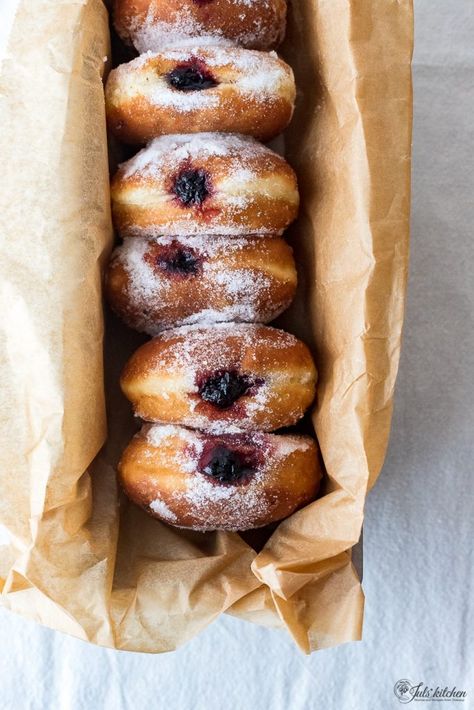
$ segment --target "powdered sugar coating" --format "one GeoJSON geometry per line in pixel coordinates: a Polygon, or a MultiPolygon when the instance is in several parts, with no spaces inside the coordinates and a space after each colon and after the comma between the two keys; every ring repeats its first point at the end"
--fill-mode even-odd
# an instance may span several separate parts
{"type": "MultiPolygon", "coordinates": [[[[169,447],[169,454],[178,471],[185,473],[184,486],[163,492],[168,501],[165,505],[160,497],[149,506],[157,516],[166,521],[179,526],[179,519],[169,508],[191,510],[193,516],[200,521],[199,525],[194,524],[192,528],[204,531],[221,527],[230,530],[240,530],[255,526],[252,521],[262,521],[259,525],[264,525],[277,504],[277,499],[268,494],[269,477],[283,464],[290,466],[289,459],[293,454],[314,451],[314,443],[309,437],[294,435],[277,435],[254,432],[234,437],[227,435],[222,438],[230,448],[244,444],[247,449],[254,450],[260,461],[246,485],[220,484],[199,469],[199,460],[204,447],[221,442],[220,438],[178,427],[145,424],[140,435],[145,438],[151,448],[149,455],[153,458],[153,448],[160,448],[166,443],[169,447]],[[175,441],[171,445],[170,437],[175,441]]],[[[278,488],[280,499],[284,492],[278,488]]]]}
{"type": "Polygon", "coordinates": [[[228,95],[221,96],[223,89],[238,92],[242,100],[253,100],[263,104],[282,95],[289,100],[294,99],[294,79],[290,67],[279,60],[275,52],[267,53],[243,49],[235,47],[207,46],[201,44],[186,48],[166,49],[159,53],[147,52],[133,60],[114,69],[109,79],[108,86],[113,82],[114,90],[118,92],[117,101],[123,96],[129,99],[139,95],[147,100],[151,106],[170,107],[177,111],[186,112],[220,107],[225,111],[228,95]],[[204,91],[179,91],[169,84],[166,73],[161,74],[156,67],[165,66],[191,65],[197,61],[212,72],[217,72],[217,85],[204,91]]]}
{"type": "Polygon", "coordinates": [[[109,276],[119,264],[127,275],[127,286],[121,299],[114,298],[114,294],[109,295],[112,305],[130,326],[154,336],[172,326],[230,321],[241,322],[267,322],[277,317],[289,304],[294,292],[295,277],[290,256],[290,265],[284,262],[277,264],[277,272],[272,272],[272,242],[268,245],[268,240],[237,238],[229,240],[224,237],[193,236],[176,238],[164,237],[156,239],[135,238],[127,239],[113,254],[109,276]],[[199,266],[194,275],[180,279],[155,265],[156,256],[167,249],[182,250],[195,258],[199,266]],[[258,253],[254,258],[252,250],[258,253]]]}
{"type": "MultiPolygon", "coordinates": [[[[274,338],[272,348],[287,348],[293,346],[299,342],[294,335],[283,330],[279,329],[250,324],[220,323],[210,328],[195,326],[189,326],[179,327],[168,330],[160,336],[160,340],[164,341],[173,339],[177,336],[185,336],[186,340],[182,341],[184,357],[189,357],[189,353],[185,355],[186,350],[190,351],[196,347],[202,346],[219,356],[213,348],[220,345],[227,334],[237,336],[242,344],[242,348],[252,350],[257,342],[262,336],[262,331],[271,331],[274,338]]],[[[205,356],[205,352],[199,352],[199,356],[205,356]]]]}
{"type": "Polygon", "coordinates": [[[297,214],[299,198],[295,173],[283,158],[251,137],[224,133],[197,133],[159,136],[153,140],[139,153],[121,166],[112,182],[112,206],[117,227],[122,236],[148,236],[204,234],[238,236],[257,234],[280,235],[297,214]],[[184,173],[205,175],[207,190],[203,197],[191,203],[183,203],[175,191],[175,180],[184,173]]]}
{"type": "Polygon", "coordinates": [[[150,509],[161,519],[172,524],[177,522],[177,517],[170,509],[162,499],[157,498],[150,503],[150,509]]]}
{"type": "Polygon", "coordinates": [[[187,443],[194,448],[197,455],[200,455],[199,439],[194,431],[181,427],[173,425],[153,425],[144,425],[142,432],[149,444],[155,448],[160,448],[167,439],[178,436],[187,443]]]}
{"type": "Polygon", "coordinates": [[[166,10],[162,12],[158,0],[151,0],[146,16],[130,14],[124,26],[120,21],[116,26],[119,33],[124,39],[132,42],[140,53],[149,50],[158,51],[165,47],[180,45],[199,36],[201,42],[225,44],[234,43],[247,47],[263,49],[269,49],[279,44],[283,38],[285,27],[285,14],[281,11],[282,3],[275,0],[228,0],[227,6],[216,13],[211,6],[206,14],[207,21],[200,20],[193,3],[188,0],[179,0],[173,12],[172,3],[168,3],[166,10]]]}
{"type": "Polygon", "coordinates": [[[235,173],[247,182],[257,176],[254,171],[245,166],[248,159],[260,155],[273,155],[273,152],[251,137],[231,134],[217,133],[198,133],[196,134],[177,134],[161,136],[153,140],[132,158],[119,166],[122,170],[122,177],[126,179],[139,174],[146,176],[150,175],[163,182],[168,173],[173,173],[184,163],[189,160],[197,160],[203,157],[219,156],[228,158],[231,162],[230,168],[231,176],[235,173]],[[242,168],[247,168],[247,172],[242,173],[242,168]]]}
{"type": "Polygon", "coordinates": [[[156,339],[138,351],[127,364],[122,380],[122,388],[133,403],[137,415],[147,420],[161,422],[172,422],[218,434],[243,432],[257,429],[269,431],[293,424],[302,417],[314,395],[316,372],[308,351],[294,336],[284,331],[259,325],[231,323],[217,323],[210,327],[198,325],[181,327],[165,331],[156,339]],[[248,384],[246,389],[223,407],[216,406],[202,398],[200,386],[220,373],[234,373],[245,378],[248,384]],[[140,364],[135,364],[135,356],[140,364]]]}

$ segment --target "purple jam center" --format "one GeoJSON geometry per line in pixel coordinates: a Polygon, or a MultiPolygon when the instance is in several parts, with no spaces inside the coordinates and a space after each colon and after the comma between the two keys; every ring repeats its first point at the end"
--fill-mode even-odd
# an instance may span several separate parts
{"type": "Polygon", "coordinates": [[[177,90],[185,92],[205,90],[217,86],[218,83],[212,74],[207,69],[204,63],[197,60],[188,63],[184,63],[177,66],[165,76],[166,80],[170,86],[177,90]]]}
{"type": "Polygon", "coordinates": [[[169,254],[164,254],[159,256],[156,261],[158,267],[167,272],[173,274],[180,276],[193,276],[197,274],[199,270],[199,259],[197,258],[192,250],[181,247],[177,247],[171,250],[169,254]]]}
{"type": "Polygon", "coordinates": [[[245,474],[245,466],[237,453],[230,450],[224,446],[217,446],[212,452],[208,462],[203,466],[202,471],[207,475],[212,477],[222,483],[232,483],[241,480],[245,474]]]}
{"type": "Polygon", "coordinates": [[[254,384],[248,376],[242,375],[234,371],[225,370],[213,374],[205,379],[199,387],[199,394],[203,400],[212,404],[221,409],[229,408],[234,402],[247,392],[254,384]]]}
{"type": "Polygon", "coordinates": [[[255,473],[255,467],[251,461],[247,461],[246,457],[222,444],[218,444],[202,455],[199,465],[199,470],[212,478],[217,482],[222,483],[234,484],[246,482],[251,474],[255,473]]]}
{"type": "Polygon", "coordinates": [[[186,206],[195,205],[201,205],[210,193],[209,176],[205,170],[201,169],[187,169],[180,172],[175,179],[173,185],[172,190],[182,204],[186,206]]]}

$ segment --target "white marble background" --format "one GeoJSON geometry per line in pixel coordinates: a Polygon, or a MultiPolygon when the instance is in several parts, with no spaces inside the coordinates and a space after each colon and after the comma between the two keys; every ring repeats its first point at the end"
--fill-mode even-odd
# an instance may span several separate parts
{"type": "MultiPolygon", "coordinates": [[[[474,242],[474,0],[415,0],[416,13],[414,186],[411,275],[405,336],[390,450],[381,478],[369,497],[365,525],[364,587],[367,599],[364,641],[304,657],[283,634],[224,617],[188,645],[174,654],[151,656],[100,649],[39,627],[0,609],[0,710],[119,710],[123,709],[216,710],[382,710],[401,707],[392,690],[398,678],[438,685],[454,685],[469,692],[465,703],[447,703],[441,707],[474,708],[473,518],[474,286],[473,270],[474,242]]],[[[0,25],[8,21],[8,0],[0,0],[0,25]]]]}

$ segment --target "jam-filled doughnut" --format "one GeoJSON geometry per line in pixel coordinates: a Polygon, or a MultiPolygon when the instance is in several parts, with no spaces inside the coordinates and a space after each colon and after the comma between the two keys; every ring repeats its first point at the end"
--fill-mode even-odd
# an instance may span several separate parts
{"type": "Polygon", "coordinates": [[[176,426],[145,425],[129,444],[119,464],[119,473],[122,485],[127,495],[154,516],[169,524],[201,531],[220,529],[239,531],[259,527],[283,519],[316,497],[321,475],[317,444],[310,437],[304,436],[255,433],[213,435],[176,426]]]}
{"type": "Polygon", "coordinates": [[[188,237],[134,238],[125,240],[124,244],[115,250],[108,268],[105,291],[110,304],[117,314],[132,328],[154,335],[167,328],[196,323],[210,323],[222,321],[251,322],[270,322],[288,307],[295,293],[297,276],[291,249],[282,238],[258,237],[250,238],[200,237],[188,237]]]}
{"type": "Polygon", "coordinates": [[[245,47],[264,50],[274,49],[284,38],[286,19],[286,0],[114,0],[114,24],[119,35],[127,44],[133,44],[140,53],[148,50],[159,51],[164,47],[182,43],[190,38],[198,37],[206,42],[227,40],[245,47]]]}
{"type": "Polygon", "coordinates": [[[291,119],[295,96],[295,86],[292,69],[274,54],[227,47],[198,47],[173,49],[154,54],[148,53],[113,70],[109,75],[106,87],[106,108],[109,128],[120,140],[131,143],[144,143],[157,136],[165,134],[213,131],[248,134],[266,142],[283,131],[291,119]]]}
{"type": "Polygon", "coordinates": [[[297,214],[299,199],[296,177],[292,169],[283,158],[250,137],[219,133],[196,133],[198,134],[164,136],[157,138],[130,160],[122,164],[112,181],[111,190],[113,214],[116,226],[122,236],[168,236],[200,234],[241,235],[258,234],[281,234],[297,214]]]}
{"type": "Polygon", "coordinates": [[[136,415],[150,421],[175,423],[216,433],[256,430],[269,431],[293,424],[300,419],[315,396],[316,369],[307,347],[294,336],[284,331],[263,325],[220,323],[209,326],[186,326],[166,331],[138,349],[125,366],[121,380],[122,391],[133,404],[136,415]]]}

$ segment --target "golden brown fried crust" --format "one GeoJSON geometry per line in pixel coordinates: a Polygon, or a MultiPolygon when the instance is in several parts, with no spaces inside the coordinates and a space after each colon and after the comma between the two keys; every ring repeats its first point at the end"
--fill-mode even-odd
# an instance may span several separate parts
{"type": "Polygon", "coordinates": [[[283,131],[291,119],[295,96],[294,78],[290,67],[276,57],[263,53],[234,48],[198,48],[192,49],[173,50],[139,58],[112,71],[106,84],[106,108],[109,129],[122,141],[134,144],[144,143],[157,136],[165,134],[216,131],[251,135],[263,141],[268,141],[283,131]],[[179,66],[197,66],[202,71],[207,71],[217,85],[204,89],[183,92],[172,87],[166,79],[179,66]],[[254,89],[247,87],[253,76],[255,83],[254,89]]]}
{"type": "Polygon", "coordinates": [[[192,323],[225,321],[270,322],[288,307],[295,293],[297,277],[291,249],[282,238],[260,237],[230,240],[215,237],[203,238],[175,238],[177,239],[131,239],[116,250],[109,264],[105,285],[106,296],[114,311],[132,328],[155,335],[164,329],[192,323]],[[191,272],[182,274],[167,268],[166,259],[179,258],[180,254],[192,260],[194,267],[191,272]]]}
{"type": "Polygon", "coordinates": [[[317,372],[309,350],[303,343],[286,332],[266,326],[228,323],[208,327],[192,326],[167,331],[139,348],[127,363],[121,378],[121,386],[124,393],[132,403],[136,414],[148,421],[169,422],[216,432],[253,430],[270,431],[293,424],[300,419],[314,398],[317,372]],[[202,397],[200,389],[208,379],[221,372],[232,372],[248,379],[249,389],[228,406],[221,407],[202,397]]]}
{"type": "Polygon", "coordinates": [[[321,477],[317,443],[308,437],[255,433],[233,436],[214,436],[177,427],[146,426],[132,440],[124,452],[119,465],[120,481],[127,495],[153,516],[173,525],[200,530],[226,529],[231,530],[244,530],[263,526],[286,517],[315,498],[321,477]],[[255,467],[243,485],[222,483],[203,472],[202,452],[224,444],[232,450],[244,449],[255,462],[255,467]]]}
{"type": "Polygon", "coordinates": [[[239,0],[213,0],[206,2],[197,2],[193,0],[114,0],[114,22],[116,30],[123,40],[136,46],[139,52],[160,50],[167,42],[171,43],[194,36],[213,36],[217,38],[230,40],[244,47],[252,49],[268,50],[276,48],[284,37],[286,21],[286,0],[255,0],[251,3],[246,3],[239,0]]]}
{"type": "MultiPolygon", "coordinates": [[[[123,237],[141,235],[220,234],[224,235],[281,234],[297,216],[299,199],[296,175],[288,163],[280,156],[256,143],[247,146],[246,153],[239,154],[239,146],[232,148],[226,155],[197,150],[180,164],[175,157],[180,154],[162,149],[164,139],[170,144],[175,136],[165,136],[154,140],[145,150],[151,157],[151,169],[135,169],[143,152],[120,167],[111,183],[112,210],[116,227],[123,237]],[[209,193],[201,204],[182,204],[173,191],[174,180],[181,170],[199,170],[209,176],[209,193]]],[[[225,140],[225,134],[201,134],[194,134],[197,141],[225,140]]],[[[244,138],[228,136],[228,141],[241,141],[245,147],[244,138]]],[[[192,146],[193,135],[187,139],[192,146]]]]}

